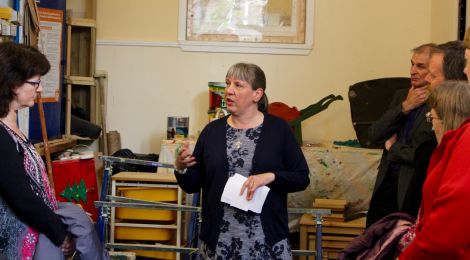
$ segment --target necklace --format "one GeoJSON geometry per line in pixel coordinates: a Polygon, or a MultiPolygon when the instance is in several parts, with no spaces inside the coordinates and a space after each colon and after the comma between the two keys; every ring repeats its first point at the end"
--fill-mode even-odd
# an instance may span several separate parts
{"type": "Polygon", "coordinates": [[[241,140],[237,140],[235,143],[235,145],[236,149],[240,149],[240,148],[242,144],[241,140]]]}

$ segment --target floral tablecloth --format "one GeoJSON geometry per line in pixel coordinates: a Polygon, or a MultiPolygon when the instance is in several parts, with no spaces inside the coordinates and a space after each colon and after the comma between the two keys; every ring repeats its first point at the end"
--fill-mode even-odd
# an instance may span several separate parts
{"type": "MultiPolygon", "coordinates": [[[[380,160],[382,154],[382,150],[378,149],[355,148],[343,146],[335,146],[331,144],[322,143],[318,145],[304,145],[302,149],[308,164],[310,172],[310,184],[305,191],[294,193],[290,193],[288,199],[288,207],[295,208],[311,208],[315,198],[345,199],[350,203],[346,213],[351,213],[367,210],[377,174],[377,170],[380,160]]],[[[159,159],[160,162],[173,163],[175,159],[175,154],[182,141],[166,140],[162,144],[162,148],[159,159]]],[[[291,232],[298,231],[298,223],[301,215],[289,215],[289,225],[291,232]]],[[[167,169],[159,168],[158,173],[174,172],[171,169],[167,169]]],[[[190,141],[190,150],[194,149],[195,141],[190,141]]]]}
{"type": "MultiPolygon", "coordinates": [[[[367,210],[375,182],[378,167],[383,150],[377,149],[356,148],[341,146],[335,146],[327,144],[320,145],[307,145],[302,147],[303,152],[307,161],[310,171],[310,184],[305,191],[289,194],[288,201],[288,207],[305,208],[311,208],[315,198],[345,199],[350,203],[346,213],[352,213],[367,210]]],[[[289,220],[289,226],[292,232],[298,230],[298,225],[299,215],[290,215],[289,220]]]]}

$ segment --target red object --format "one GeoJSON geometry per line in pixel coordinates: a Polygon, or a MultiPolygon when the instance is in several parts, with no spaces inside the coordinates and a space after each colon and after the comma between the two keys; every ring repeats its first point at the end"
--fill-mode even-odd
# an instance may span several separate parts
{"type": "Polygon", "coordinates": [[[71,160],[60,160],[52,162],[53,175],[56,197],[60,202],[69,202],[67,199],[60,195],[69,184],[70,188],[74,185],[78,185],[83,178],[87,190],[86,195],[86,203],[80,200],[79,202],[72,200],[73,203],[78,203],[82,206],[84,210],[92,215],[92,219],[96,222],[98,215],[97,209],[94,205],[94,202],[98,200],[98,194],[97,181],[95,171],[94,159],[87,159],[83,160],[77,159],[71,160]]]}
{"type": "Polygon", "coordinates": [[[299,117],[301,113],[298,110],[294,105],[294,107],[290,107],[287,105],[281,102],[272,102],[274,103],[270,103],[268,109],[268,113],[279,117],[289,122],[294,120],[299,117]]]}
{"type": "Polygon", "coordinates": [[[466,260],[470,259],[470,238],[469,234],[470,226],[470,209],[468,205],[470,198],[470,161],[468,157],[470,150],[470,119],[467,119],[458,129],[446,131],[440,144],[434,151],[429,164],[427,175],[423,188],[423,194],[419,220],[417,225],[415,238],[399,257],[399,259],[457,259],[466,260]]]}

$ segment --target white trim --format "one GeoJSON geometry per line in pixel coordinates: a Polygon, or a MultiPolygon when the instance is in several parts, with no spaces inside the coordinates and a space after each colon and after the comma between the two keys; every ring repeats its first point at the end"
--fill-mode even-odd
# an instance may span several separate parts
{"type": "Polygon", "coordinates": [[[97,45],[114,46],[138,46],[159,47],[169,47],[178,48],[181,46],[176,42],[156,42],[136,41],[131,41],[111,40],[97,40],[96,43],[97,45]]]}
{"type": "Polygon", "coordinates": [[[312,45],[300,44],[277,44],[261,43],[221,42],[212,42],[190,41],[180,41],[180,46],[182,50],[187,51],[210,52],[218,52],[241,53],[250,53],[273,54],[281,54],[304,55],[308,55],[312,49],[312,45]]]}
{"type": "Polygon", "coordinates": [[[243,43],[237,43],[235,46],[233,43],[219,42],[187,42],[184,44],[180,44],[176,42],[155,42],[133,41],[105,40],[97,40],[96,44],[104,46],[132,46],[155,47],[161,47],[180,48],[185,51],[208,52],[219,52],[242,53],[280,54],[307,55],[310,53],[312,47],[302,45],[301,47],[296,44],[265,44],[243,43]]]}
{"type": "Polygon", "coordinates": [[[187,0],[179,0],[179,12],[178,35],[179,46],[185,51],[217,52],[244,53],[259,53],[280,54],[303,55],[308,55],[313,47],[314,15],[314,0],[306,0],[306,21],[305,44],[289,44],[267,43],[228,42],[204,41],[186,41],[186,22],[187,0]]]}

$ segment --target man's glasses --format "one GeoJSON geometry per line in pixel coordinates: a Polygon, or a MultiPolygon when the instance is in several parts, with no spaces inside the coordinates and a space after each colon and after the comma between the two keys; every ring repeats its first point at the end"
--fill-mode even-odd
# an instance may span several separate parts
{"type": "Polygon", "coordinates": [[[27,83],[33,86],[34,86],[37,90],[41,84],[41,80],[37,80],[39,81],[24,81],[27,83]]]}
{"type": "Polygon", "coordinates": [[[431,113],[432,112],[428,112],[427,114],[426,112],[425,118],[426,116],[426,121],[430,123],[431,123],[433,119],[437,120],[441,120],[440,119],[439,117],[433,117],[431,113]]]}

